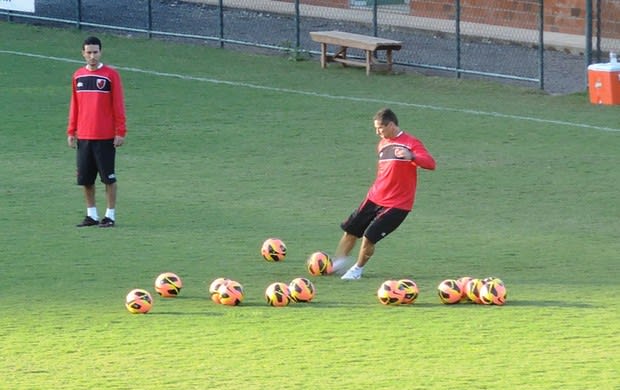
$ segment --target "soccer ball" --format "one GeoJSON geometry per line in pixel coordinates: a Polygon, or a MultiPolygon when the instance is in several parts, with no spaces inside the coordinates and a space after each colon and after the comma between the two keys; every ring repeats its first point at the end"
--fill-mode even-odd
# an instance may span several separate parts
{"type": "Polygon", "coordinates": [[[238,305],[243,301],[244,297],[244,290],[242,285],[238,282],[233,280],[229,280],[228,282],[224,283],[218,288],[217,293],[219,296],[219,303],[230,306],[234,306],[238,305]]]}
{"type": "Polygon", "coordinates": [[[146,314],[151,310],[153,302],[153,298],[149,292],[143,289],[134,289],[129,292],[126,297],[125,304],[128,311],[134,314],[146,314]]]}
{"type": "Polygon", "coordinates": [[[469,299],[466,292],[466,284],[474,278],[468,276],[464,276],[456,279],[457,282],[461,290],[462,297],[461,298],[461,302],[464,302],[469,300],[469,299]]]}
{"type": "Polygon", "coordinates": [[[229,279],[221,277],[212,281],[212,282],[209,287],[209,291],[212,301],[218,304],[221,304],[220,299],[219,288],[226,283],[231,280],[229,279]]]}
{"type": "Polygon", "coordinates": [[[306,264],[308,270],[310,274],[314,276],[325,275],[331,274],[333,271],[333,261],[327,253],[320,251],[318,251],[311,254],[308,259],[306,264]]]}
{"type": "Polygon", "coordinates": [[[417,298],[419,293],[419,289],[417,285],[413,280],[407,279],[402,279],[398,281],[400,288],[404,289],[404,294],[402,304],[409,304],[414,303],[417,298]]]}
{"type": "Polygon", "coordinates": [[[438,295],[441,302],[445,304],[454,304],[460,302],[462,298],[462,291],[460,286],[457,280],[451,279],[446,279],[441,282],[438,286],[438,295]]]}
{"type": "Polygon", "coordinates": [[[492,297],[490,296],[487,297],[487,292],[484,293],[486,294],[482,294],[482,288],[487,284],[491,282],[496,281],[500,284],[504,284],[503,283],[499,278],[494,277],[490,276],[492,277],[487,277],[481,280],[480,290],[478,296],[479,294],[480,303],[487,305],[489,305],[493,303],[492,301],[492,297]]]}
{"type": "Polygon", "coordinates": [[[503,305],[505,302],[507,294],[506,289],[504,284],[501,280],[496,278],[482,285],[479,292],[480,298],[482,303],[486,304],[503,305]]]}
{"type": "Polygon", "coordinates": [[[482,280],[482,284],[485,284],[491,281],[496,281],[501,284],[503,284],[503,282],[500,278],[494,277],[490,276],[492,277],[487,277],[483,279],[482,280]]]}
{"type": "Polygon", "coordinates": [[[310,302],[314,298],[315,292],[315,288],[313,283],[309,279],[303,278],[296,278],[291,281],[288,287],[289,289],[290,297],[296,302],[310,302]]]}
{"type": "Polygon", "coordinates": [[[183,286],[182,281],[179,276],[171,272],[161,273],[156,279],[155,282],[155,289],[158,294],[163,297],[175,297],[179,294],[182,287],[183,286]]]}
{"type": "Polygon", "coordinates": [[[480,289],[482,286],[482,280],[477,278],[473,278],[466,283],[465,287],[465,291],[468,299],[472,302],[479,304],[483,302],[480,300],[479,293],[480,289]]]}
{"type": "Polygon", "coordinates": [[[403,303],[404,298],[405,294],[404,286],[400,285],[399,281],[395,280],[388,280],[382,283],[377,292],[377,295],[380,302],[385,305],[397,305],[403,303]]]}
{"type": "Polygon", "coordinates": [[[272,306],[280,307],[287,306],[291,301],[291,297],[289,289],[287,284],[279,282],[275,282],[268,286],[265,292],[265,298],[267,303],[272,306]]]}
{"type": "Polygon", "coordinates": [[[261,248],[261,254],[266,261],[273,262],[279,262],[284,260],[286,256],[287,252],[286,246],[282,240],[275,238],[270,238],[265,240],[261,248]]]}

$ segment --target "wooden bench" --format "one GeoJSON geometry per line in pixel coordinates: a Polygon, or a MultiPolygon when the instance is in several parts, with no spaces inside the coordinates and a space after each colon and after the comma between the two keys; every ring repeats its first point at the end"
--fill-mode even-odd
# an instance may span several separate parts
{"type": "Polygon", "coordinates": [[[391,72],[393,63],[392,50],[400,50],[402,46],[402,42],[393,40],[358,34],[336,31],[322,31],[320,32],[310,32],[312,40],[321,44],[321,67],[326,68],[328,62],[337,62],[346,65],[365,67],[368,76],[372,70],[384,70],[391,72]],[[347,48],[353,48],[360,49],[365,51],[365,61],[347,58],[347,48]],[[375,57],[375,53],[382,50],[386,51],[386,63],[377,63],[375,57]],[[338,51],[333,55],[329,54],[327,50],[327,45],[332,45],[339,46],[338,51]]]}

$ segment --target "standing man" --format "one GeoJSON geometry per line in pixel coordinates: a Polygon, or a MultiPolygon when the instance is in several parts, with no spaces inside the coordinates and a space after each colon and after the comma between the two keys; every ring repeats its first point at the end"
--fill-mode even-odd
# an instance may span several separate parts
{"type": "Polygon", "coordinates": [[[335,253],[335,269],[342,265],[360,237],[362,240],[356,263],[341,277],[345,280],[356,280],[361,278],[364,267],[374,253],[376,244],[393,231],[403,222],[413,207],[416,191],[418,167],[434,171],[436,165],[435,160],[420,140],[400,129],[397,117],[392,110],[385,108],[376,113],[374,117],[374,126],[376,134],[381,138],[377,146],[378,158],[377,176],[360,206],[340,225],[344,232],[335,253]]]}
{"type": "Polygon", "coordinates": [[[87,209],[86,217],[77,227],[98,226],[104,228],[115,226],[115,211],[117,188],[115,169],[115,149],[123,145],[126,134],[126,123],[123,88],[119,72],[101,62],[102,50],[101,41],[96,37],[87,37],[82,46],[82,55],[86,62],[86,66],[78,69],[73,75],[72,90],[67,131],[67,140],[69,147],[77,148],[77,184],[83,186],[87,209]],[[104,217],[100,222],[95,201],[95,181],[98,173],[105,186],[107,207],[104,217]]]}

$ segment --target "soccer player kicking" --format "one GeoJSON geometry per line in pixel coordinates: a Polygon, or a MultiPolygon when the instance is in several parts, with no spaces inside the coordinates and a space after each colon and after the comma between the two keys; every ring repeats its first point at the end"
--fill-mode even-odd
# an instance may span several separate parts
{"type": "Polygon", "coordinates": [[[334,256],[334,268],[337,270],[346,264],[346,260],[359,238],[362,240],[356,263],[340,278],[346,280],[356,280],[361,278],[363,269],[374,253],[376,244],[396,229],[405,219],[414,206],[417,182],[417,167],[434,171],[436,165],[435,160],[420,140],[400,129],[397,117],[391,109],[385,107],[374,115],[374,126],[376,134],[381,138],[377,147],[378,156],[377,175],[364,200],[354,212],[341,224],[344,234],[340,240],[334,256]]]}
{"type": "Polygon", "coordinates": [[[67,141],[69,146],[77,149],[77,184],[83,186],[87,207],[87,215],[77,227],[97,226],[106,228],[115,226],[115,210],[117,189],[115,169],[115,149],[123,145],[126,134],[126,123],[123,88],[119,73],[114,69],[101,63],[101,41],[96,37],[89,37],[82,44],[82,55],[87,65],[75,71],[72,81],[72,90],[67,131],[67,141]],[[95,202],[95,180],[98,173],[105,186],[107,207],[104,217],[100,222],[95,202]]]}

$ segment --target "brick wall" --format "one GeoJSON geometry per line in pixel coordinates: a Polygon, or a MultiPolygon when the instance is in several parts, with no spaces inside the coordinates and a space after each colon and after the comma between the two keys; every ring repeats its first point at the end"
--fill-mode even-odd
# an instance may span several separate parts
{"type": "MultiPolygon", "coordinates": [[[[461,17],[463,21],[531,29],[536,29],[538,25],[537,16],[540,3],[536,0],[461,0],[461,17]]],[[[546,31],[583,35],[585,31],[585,0],[544,0],[544,26],[546,31]]],[[[446,19],[453,19],[455,15],[455,0],[415,0],[410,2],[411,14],[417,16],[446,19]]],[[[601,36],[609,38],[620,38],[620,0],[601,0],[601,36]]],[[[596,17],[596,12],[594,8],[592,17],[596,17]]],[[[596,29],[596,19],[592,24],[596,29]]]]}
{"type": "MultiPolygon", "coordinates": [[[[461,17],[463,21],[529,29],[538,29],[537,15],[539,7],[538,0],[461,0],[461,17]]],[[[585,31],[585,0],[544,0],[544,26],[546,31],[583,35],[585,31]]],[[[410,0],[410,14],[416,16],[444,19],[455,19],[455,0],[410,0]]],[[[601,37],[620,39],[620,0],[600,0],[602,12],[601,23],[601,37]]],[[[348,8],[351,0],[300,0],[301,4],[324,6],[342,8],[348,8]]],[[[594,33],[596,33],[597,20],[593,20],[594,33]]],[[[596,8],[592,15],[596,18],[596,8]]],[[[283,0],[289,2],[295,0],[283,0]]],[[[597,1],[593,1],[594,7],[597,1]]]]}
{"type": "MultiPolygon", "coordinates": [[[[300,0],[300,4],[305,4],[318,6],[322,6],[340,8],[349,8],[350,4],[350,0],[300,0]]],[[[279,0],[286,2],[293,2],[296,0],[279,0]]]]}

